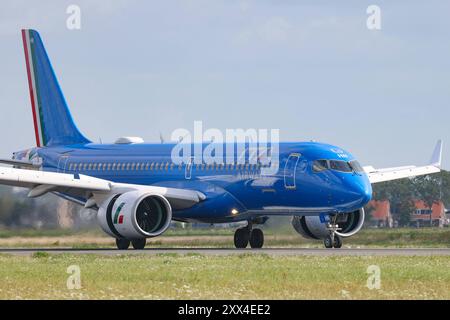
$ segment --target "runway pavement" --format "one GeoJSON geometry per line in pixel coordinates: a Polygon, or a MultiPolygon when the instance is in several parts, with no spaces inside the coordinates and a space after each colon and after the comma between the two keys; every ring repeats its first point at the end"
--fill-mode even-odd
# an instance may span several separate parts
{"type": "Polygon", "coordinates": [[[20,255],[24,256],[31,255],[37,252],[46,252],[50,254],[90,254],[109,255],[132,254],[150,255],[165,254],[178,254],[182,255],[189,254],[216,255],[247,254],[264,254],[276,256],[299,256],[303,255],[316,256],[438,256],[450,256],[450,248],[376,248],[352,248],[330,249],[294,248],[274,248],[252,249],[214,248],[150,248],[142,250],[135,250],[131,249],[127,250],[108,249],[82,249],[60,248],[23,248],[8,248],[0,249],[0,254],[20,255]]]}

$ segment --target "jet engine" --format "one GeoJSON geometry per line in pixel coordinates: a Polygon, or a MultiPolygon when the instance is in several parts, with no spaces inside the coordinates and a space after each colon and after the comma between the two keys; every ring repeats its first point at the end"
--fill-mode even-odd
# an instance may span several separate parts
{"type": "Polygon", "coordinates": [[[131,191],[121,194],[117,194],[110,197],[101,205],[98,211],[98,219],[102,229],[108,234],[116,238],[136,239],[154,237],[160,235],[169,227],[172,217],[172,209],[167,199],[162,195],[139,191],[131,191]]]}
{"type": "MultiPolygon", "coordinates": [[[[313,239],[325,239],[330,233],[327,227],[327,222],[322,222],[319,216],[294,216],[292,220],[292,224],[297,233],[306,238],[313,239]]],[[[350,237],[357,233],[363,226],[365,216],[364,207],[358,210],[353,212],[337,214],[336,223],[340,229],[334,233],[342,237],[350,237]]]]}

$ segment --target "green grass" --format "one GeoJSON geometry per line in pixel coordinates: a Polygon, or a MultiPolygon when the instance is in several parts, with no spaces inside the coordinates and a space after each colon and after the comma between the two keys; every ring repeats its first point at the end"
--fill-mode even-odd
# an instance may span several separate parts
{"type": "MultiPolygon", "coordinates": [[[[67,230],[0,230],[0,248],[13,247],[69,247],[82,249],[93,248],[111,248],[115,246],[114,240],[98,230],[73,231],[67,230]]],[[[353,237],[344,239],[344,247],[438,247],[445,248],[450,247],[450,228],[424,228],[418,229],[406,228],[404,229],[363,229],[353,237]]],[[[147,247],[233,247],[233,229],[171,229],[159,237],[149,239],[147,247]]],[[[266,236],[265,247],[315,247],[319,248],[323,246],[322,242],[304,239],[291,228],[281,230],[265,228],[264,232],[266,236]]]]}
{"type": "Polygon", "coordinates": [[[450,299],[450,257],[325,257],[303,256],[288,257],[261,255],[236,255],[222,256],[184,255],[164,254],[152,256],[121,255],[115,256],[85,255],[53,255],[37,254],[27,257],[0,255],[0,299],[138,299],[196,299],[200,298],[211,299],[450,299]],[[371,265],[378,265],[381,270],[381,290],[369,290],[366,286],[368,276],[367,269],[371,265]],[[69,290],[66,286],[68,275],[67,268],[72,265],[80,266],[81,273],[81,290],[69,290]]]}
{"type": "Polygon", "coordinates": [[[20,229],[10,228],[10,229],[1,227],[0,230],[0,239],[15,237],[57,237],[79,235],[95,235],[99,236],[103,235],[102,231],[98,229],[82,230],[62,229],[58,228],[52,229],[28,229],[18,228],[20,229]]]}
{"type": "Polygon", "coordinates": [[[397,229],[364,229],[349,239],[345,239],[345,243],[366,246],[399,247],[450,247],[450,228],[399,228],[397,229]]]}

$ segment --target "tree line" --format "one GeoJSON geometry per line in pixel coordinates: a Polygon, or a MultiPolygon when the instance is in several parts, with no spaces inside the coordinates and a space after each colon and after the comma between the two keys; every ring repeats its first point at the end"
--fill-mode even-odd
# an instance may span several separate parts
{"type": "MultiPolygon", "coordinates": [[[[411,219],[411,215],[415,210],[414,201],[419,200],[423,201],[428,210],[432,208],[433,204],[443,202],[445,207],[450,206],[450,172],[443,170],[441,172],[434,174],[412,178],[396,180],[379,183],[373,185],[373,200],[381,201],[386,200],[390,201],[391,212],[398,222],[400,226],[408,226],[411,219]]],[[[370,206],[366,210],[370,213],[371,209],[370,206]]]]}

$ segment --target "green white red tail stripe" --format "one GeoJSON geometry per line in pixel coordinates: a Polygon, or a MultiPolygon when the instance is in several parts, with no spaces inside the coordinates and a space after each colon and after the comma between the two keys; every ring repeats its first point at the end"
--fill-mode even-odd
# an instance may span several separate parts
{"type": "Polygon", "coordinates": [[[42,113],[41,111],[38,93],[38,83],[36,75],[35,77],[36,69],[34,60],[34,41],[30,34],[30,30],[22,30],[22,36],[25,55],[27,72],[29,88],[32,110],[36,141],[37,146],[40,147],[45,145],[45,140],[42,123],[42,113]]]}

